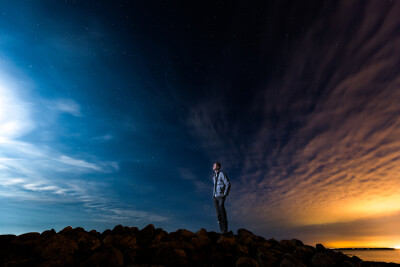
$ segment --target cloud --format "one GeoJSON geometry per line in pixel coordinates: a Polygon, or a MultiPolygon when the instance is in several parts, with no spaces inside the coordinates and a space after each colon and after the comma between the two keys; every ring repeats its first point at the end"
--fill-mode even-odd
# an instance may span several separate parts
{"type": "Polygon", "coordinates": [[[91,163],[84,160],[72,158],[68,156],[64,155],[63,155],[59,157],[58,161],[71,166],[87,169],[91,169],[95,171],[100,171],[113,170],[118,170],[118,163],[116,162],[101,162],[97,164],[91,163]]]}
{"type": "MultiPolygon", "coordinates": [[[[399,22],[396,14],[400,13],[400,2],[365,2],[361,8],[358,2],[338,2],[333,15],[327,10],[322,10],[319,18],[298,41],[298,45],[284,44],[282,60],[286,67],[281,75],[267,80],[263,90],[256,92],[247,112],[258,112],[250,107],[262,107],[262,117],[258,122],[258,128],[253,134],[244,136],[236,133],[248,126],[246,122],[239,121],[235,127],[225,127],[220,115],[229,113],[229,104],[218,104],[226,110],[216,111],[213,102],[208,100],[199,107],[194,107],[188,119],[195,137],[199,139],[210,159],[217,157],[229,162],[243,162],[240,178],[233,181],[230,202],[233,220],[263,234],[283,233],[304,227],[316,230],[318,226],[333,225],[324,229],[333,233],[327,237],[332,239],[336,237],[333,226],[355,227],[356,222],[377,218],[375,227],[393,229],[394,225],[378,219],[400,211],[400,182],[398,178],[400,171],[400,83],[398,63],[400,59],[400,37],[398,33],[399,22]],[[227,145],[229,137],[240,142],[233,146],[227,145]],[[360,16],[352,16],[360,12],[360,16]]],[[[299,238],[307,238],[306,234],[300,232],[299,238]]],[[[363,222],[357,227],[368,227],[363,222]]],[[[388,238],[381,235],[379,242],[388,238]]],[[[359,237],[349,234],[349,239],[359,237]]],[[[261,118],[255,114],[253,118],[261,118]]]]}
{"type": "Polygon", "coordinates": [[[52,103],[51,108],[57,111],[68,113],[74,116],[81,116],[80,107],[76,102],[71,99],[56,99],[58,100],[53,100],[52,103]]]}
{"type": "Polygon", "coordinates": [[[178,170],[181,178],[192,182],[195,187],[197,192],[205,192],[210,191],[210,184],[205,182],[205,181],[200,180],[190,169],[186,168],[179,168],[178,170]]]}
{"type": "Polygon", "coordinates": [[[168,221],[169,218],[149,212],[135,210],[135,208],[129,208],[125,209],[117,208],[110,208],[100,207],[101,213],[99,213],[95,219],[96,221],[101,222],[105,221],[106,222],[113,221],[117,222],[124,221],[133,221],[136,223],[141,224],[149,222],[149,221],[153,223],[168,221]]]}
{"type": "Polygon", "coordinates": [[[93,140],[98,141],[103,141],[101,142],[108,141],[114,138],[113,135],[109,134],[105,134],[105,135],[94,137],[93,140]]]}
{"type": "Polygon", "coordinates": [[[29,117],[29,113],[27,112],[27,108],[28,104],[21,101],[15,91],[11,89],[14,85],[10,82],[6,82],[7,77],[4,75],[0,76],[1,81],[0,86],[0,142],[4,142],[8,140],[17,138],[27,133],[32,130],[35,126],[29,117]]]}
{"type": "Polygon", "coordinates": [[[223,168],[229,168],[240,164],[240,159],[242,155],[240,149],[233,138],[237,135],[237,125],[228,125],[226,118],[226,107],[224,102],[220,102],[216,99],[212,98],[204,101],[201,101],[196,105],[191,108],[186,121],[191,133],[199,143],[201,147],[210,160],[210,164],[214,161],[218,161],[224,164],[223,168]]]}
{"type": "MultiPolygon", "coordinates": [[[[41,131],[42,127],[50,127],[54,120],[46,121],[48,117],[55,117],[54,113],[66,112],[76,116],[80,116],[79,106],[71,99],[61,99],[54,101],[48,101],[38,97],[28,96],[27,91],[22,98],[22,91],[9,75],[1,74],[2,80],[0,87],[0,197],[10,200],[50,201],[54,203],[77,201],[83,203],[101,203],[106,206],[111,200],[103,197],[100,189],[105,186],[100,182],[95,183],[84,181],[84,178],[71,178],[87,173],[105,173],[114,172],[120,168],[117,162],[100,160],[90,155],[86,155],[91,161],[75,156],[67,155],[52,147],[50,143],[36,143],[28,141],[25,137],[35,131],[41,131]],[[43,106],[36,103],[51,103],[52,108],[45,111],[39,109],[43,106]],[[41,113],[45,113],[46,117],[35,117],[41,113]]],[[[2,62],[3,67],[7,63],[2,62]]]]}
{"type": "MultiPolygon", "coordinates": [[[[290,227],[352,221],[372,216],[382,216],[400,210],[396,204],[400,199],[399,182],[396,178],[400,172],[400,141],[395,137],[400,136],[399,102],[400,98],[398,71],[397,65],[400,59],[400,53],[396,48],[400,43],[400,37],[396,32],[398,21],[395,14],[400,10],[400,4],[396,3],[386,8],[377,3],[369,2],[365,7],[359,31],[354,26],[346,31],[352,32],[351,39],[340,31],[333,35],[334,31],[333,27],[343,28],[346,23],[335,18],[350,18],[351,12],[343,7],[338,8],[337,14],[321,21],[304,36],[302,46],[292,51],[289,58],[281,59],[290,61],[289,67],[281,81],[272,86],[279,87],[282,98],[277,99],[265,108],[265,120],[253,143],[245,161],[238,200],[233,205],[242,203],[242,209],[234,214],[238,218],[249,218],[256,222],[257,227],[265,228],[283,225],[290,227]],[[268,115],[274,108],[278,113],[302,116],[300,127],[294,127],[288,141],[274,144],[269,142],[265,137],[270,125],[268,115]],[[371,23],[368,12],[380,9],[382,18],[371,23]],[[309,87],[291,88],[290,82],[306,79],[309,87]],[[287,101],[296,90],[303,90],[304,97],[287,101]],[[326,35],[321,36],[320,28],[326,29],[326,35]],[[321,90],[317,95],[309,90],[321,90]],[[342,45],[337,46],[335,42],[326,40],[335,40],[342,45]],[[315,73],[310,77],[309,72],[315,73]]],[[[282,127],[293,122],[293,118],[282,117],[282,127]]],[[[264,90],[264,102],[271,98],[271,89],[264,90]]],[[[379,227],[386,227],[383,221],[379,227]]],[[[359,9],[355,5],[350,10],[359,9]]]]}

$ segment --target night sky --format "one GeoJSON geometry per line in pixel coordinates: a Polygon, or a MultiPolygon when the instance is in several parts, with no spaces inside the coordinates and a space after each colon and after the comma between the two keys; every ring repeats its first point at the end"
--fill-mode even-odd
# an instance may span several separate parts
{"type": "Polygon", "coordinates": [[[17,234],[54,228],[57,232],[68,225],[101,231],[119,224],[142,228],[151,223],[168,231],[180,229],[219,231],[212,198],[212,163],[219,160],[232,185],[226,204],[230,231],[244,228],[267,238],[283,239],[296,238],[310,245],[322,243],[328,247],[400,247],[400,2],[387,0],[373,1],[352,0],[311,1],[216,1],[210,2],[176,1],[17,1],[1,1],[0,10],[0,234],[17,234]]]}

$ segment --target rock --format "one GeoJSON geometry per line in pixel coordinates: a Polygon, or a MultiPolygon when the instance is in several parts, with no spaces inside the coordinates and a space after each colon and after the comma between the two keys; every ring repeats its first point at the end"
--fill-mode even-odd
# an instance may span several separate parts
{"type": "Polygon", "coordinates": [[[152,243],[156,243],[160,242],[165,241],[167,240],[168,234],[166,231],[163,230],[155,236],[152,241],[152,243]]]}
{"type": "Polygon", "coordinates": [[[154,263],[159,264],[170,266],[179,265],[187,265],[188,261],[186,253],[184,250],[170,247],[161,247],[157,252],[155,256],[154,257],[154,263]]]}
{"type": "Polygon", "coordinates": [[[289,240],[281,240],[279,243],[282,248],[287,252],[291,252],[295,249],[295,245],[289,240]]]}
{"type": "Polygon", "coordinates": [[[136,248],[137,246],[137,242],[136,237],[129,235],[123,235],[119,234],[113,235],[114,234],[109,234],[109,235],[105,237],[103,241],[105,245],[113,246],[114,247],[122,251],[123,251],[129,248],[136,248]]]}
{"type": "Polygon", "coordinates": [[[197,235],[192,232],[188,230],[184,229],[178,229],[177,232],[180,236],[182,241],[183,240],[186,241],[191,241],[189,240],[196,236],[197,235]]]}
{"type": "Polygon", "coordinates": [[[209,231],[207,234],[207,235],[213,243],[216,242],[216,240],[222,235],[213,231],[209,231]]]}
{"type": "Polygon", "coordinates": [[[351,262],[345,261],[341,263],[340,266],[341,267],[356,267],[356,265],[353,265],[351,262]]]}
{"type": "Polygon", "coordinates": [[[96,249],[101,246],[101,240],[100,242],[101,235],[95,231],[96,232],[86,232],[83,228],[79,227],[78,227],[74,229],[72,227],[68,226],[62,230],[57,234],[78,242],[79,249],[83,252],[92,251],[96,249]]]}
{"type": "Polygon", "coordinates": [[[111,231],[112,230],[108,229],[106,230],[102,233],[101,234],[101,240],[105,240],[103,239],[111,233],[111,231]]]}
{"type": "Polygon", "coordinates": [[[60,234],[56,234],[51,236],[51,238],[45,241],[42,245],[38,246],[35,250],[42,258],[56,266],[65,265],[72,265],[74,262],[74,255],[78,250],[78,242],[70,239],[60,234]]]}
{"type": "Polygon", "coordinates": [[[152,232],[156,229],[155,228],[153,224],[150,224],[148,225],[141,230],[139,231],[142,232],[152,232]]]}
{"type": "Polygon", "coordinates": [[[272,238],[273,239],[269,239],[268,241],[271,245],[275,247],[275,246],[279,246],[280,245],[278,241],[272,238]]]}
{"type": "Polygon", "coordinates": [[[304,246],[303,242],[299,240],[295,239],[293,239],[289,241],[296,247],[297,246],[304,246]]]}
{"type": "Polygon", "coordinates": [[[242,228],[237,230],[238,236],[238,240],[241,244],[245,245],[249,245],[250,244],[254,241],[255,237],[253,233],[245,229],[242,228]]]}
{"type": "Polygon", "coordinates": [[[153,224],[149,224],[138,232],[137,237],[137,241],[139,245],[140,246],[144,246],[146,247],[150,245],[154,237],[155,233],[155,229],[153,224]]]}
{"type": "Polygon", "coordinates": [[[316,244],[316,249],[318,252],[322,252],[326,251],[326,248],[321,244],[316,244]]]}
{"type": "Polygon", "coordinates": [[[47,231],[42,232],[41,237],[45,239],[47,239],[56,234],[56,231],[53,229],[49,230],[45,230],[47,231]]]}
{"type": "Polygon", "coordinates": [[[336,263],[331,256],[330,257],[327,253],[317,252],[313,257],[311,261],[314,266],[319,267],[325,267],[334,266],[336,263]]]}
{"type": "Polygon", "coordinates": [[[10,242],[17,237],[15,236],[17,235],[0,235],[0,245],[4,245],[9,243],[10,242]]]}
{"type": "Polygon", "coordinates": [[[354,255],[353,255],[350,260],[352,263],[359,263],[363,261],[358,257],[354,255]]]}
{"type": "Polygon", "coordinates": [[[122,253],[122,252],[115,248],[107,248],[103,247],[98,250],[91,256],[89,258],[84,264],[84,266],[105,266],[103,267],[110,266],[123,266],[124,264],[124,257],[122,253]]]}
{"type": "Polygon", "coordinates": [[[234,244],[232,250],[235,256],[244,257],[249,255],[250,253],[250,251],[248,247],[244,245],[238,244],[234,244]]]}
{"type": "Polygon", "coordinates": [[[230,251],[232,247],[236,244],[237,244],[236,239],[234,237],[230,237],[220,236],[221,237],[217,240],[217,244],[218,244],[226,251],[230,251]]]}
{"type": "Polygon", "coordinates": [[[240,257],[236,262],[236,266],[239,267],[258,267],[259,265],[257,261],[249,257],[240,257]]]}
{"type": "Polygon", "coordinates": [[[207,230],[203,228],[200,229],[200,230],[196,232],[196,235],[207,235],[207,230]]]}
{"type": "Polygon", "coordinates": [[[314,248],[310,247],[302,246],[296,246],[294,252],[293,250],[292,254],[303,263],[307,265],[311,262],[312,257],[314,253],[314,248]]]}
{"type": "Polygon", "coordinates": [[[245,229],[238,229],[238,235],[222,235],[212,231],[208,232],[203,228],[194,233],[185,229],[179,229],[175,232],[168,233],[160,228],[155,229],[151,224],[141,229],[118,225],[111,230],[107,230],[100,234],[95,229],[88,232],[79,227],[74,229],[70,226],[66,227],[57,234],[54,229],[40,233],[29,233],[18,236],[10,235],[0,235],[0,266],[39,266],[43,267],[60,266],[169,266],[236,266],[286,267],[299,266],[327,267],[332,266],[342,267],[381,266],[396,266],[384,263],[363,262],[357,257],[350,258],[342,253],[327,249],[322,244],[317,244],[315,248],[304,244],[299,240],[294,239],[278,241],[257,236],[245,229]]]}
{"type": "Polygon", "coordinates": [[[241,228],[237,230],[237,233],[239,236],[244,235],[248,235],[253,236],[255,235],[251,232],[245,229],[241,228]]]}
{"type": "Polygon", "coordinates": [[[63,234],[63,235],[68,233],[74,230],[73,229],[71,226],[68,226],[66,227],[60,231],[59,230],[59,234],[63,234]]]}
{"type": "Polygon", "coordinates": [[[12,239],[9,244],[9,250],[13,253],[15,258],[25,259],[31,257],[33,254],[33,249],[39,245],[40,245],[41,241],[41,236],[39,233],[35,232],[30,232],[32,233],[28,233],[20,235],[15,238],[12,239]]]}
{"type": "Polygon", "coordinates": [[[177,248],[182,249],[188,251],[195,251],[195,247],[191,244],[189,242],[183,241],[179,242],[175,241],[169,241],[165,242],[153,243],[151,246],[151,248],[159,249],[160,248],[177,248]]]}
{"type": "Polygon", "coordinates": [[[137,261],[137,257],[138,249],[136,248],[127,248],[123,253],[124,261],[124,265],[128,266],[132,266],[137,261]]]}
{"type": "Polygon", "coordinates": [[[38,266],[38,260],[34,258],[30,257],[31,258],[18,258],[12,259],[8,261],[1,265],[3,267],[17,267],[34,266],[38,266]]]}
{"type": "Polygon", "coordinates": [[[197,249],[202,249],[206,247],[211,244],[211,240],[205,235],[200,235],[193,237],[191,240],[191,244],[197,249]]]}
{"type": "Polygon", "coordinates": [[[283,258],[280,263],[280,267],[294,267],[296,266],[301,267],[306,267],[306,265],[299,259],[294,255],[290,253],[285,253],[283,256],[283,258]]]}
{"type": "Polygon", "coordinates": [[[41,237],[40,233],[34,232],[29,232],[31,233],[27,233],[17,236],[16,238],[12,239],[11,243],[15,245],[28,245],[36,243],[40,238],[41,237]]]}
{"type": "Polygon", "coordinates": [[[131,228],[127,227],[129,229],[125,229],[125,227],[121,225],[116,225],[111,232],[114,235],[123,235],[128,233],[129,235],[130,229],[131,228]]]}

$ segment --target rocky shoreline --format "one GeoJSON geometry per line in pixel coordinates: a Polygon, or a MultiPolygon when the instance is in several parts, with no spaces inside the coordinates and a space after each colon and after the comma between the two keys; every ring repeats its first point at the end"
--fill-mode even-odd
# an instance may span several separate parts
{"type": "Polygon", "coordinates": [[[169,233],[150,224],[142,229],[119,225],[112,230],[107,230],[102,233],[93,230],[88,232],[81,228],[67,227],[57,233],[53,230],[49,230],[42,233],[28,233],[17,236],[13,235],[0,235],[0,266],[8,267],[25,266],[135,266],[252,266],[268,267],[277,266],[283,267],[306,266],[320,267],[325,266],[361,267],[400,266],[400,264],[368,262],[363,261],[357,257],[349,257],[340,252],[327,249],[319,243],[314,247],[305,245],[299,240],[283,240],[279,242],[273,239],[266,239],[245,229],[239,229],[236,235],[231,232],[227,236],[211,231],[207,231],[203,228],[195,233],[182,229],[169,233]]]}

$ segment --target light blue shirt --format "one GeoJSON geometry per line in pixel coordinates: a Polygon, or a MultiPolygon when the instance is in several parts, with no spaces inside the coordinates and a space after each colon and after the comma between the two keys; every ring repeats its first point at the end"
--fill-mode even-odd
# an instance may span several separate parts
{"type": "Polygon", "coordinates": [[[226,196],[228,196],[230,189],[230,187],[231,185],[229,180],[225,173],[221,171],[219,171],[217,177],[217,173],[214,174],[213,179],[214,183],[213,192],[213,197],[226,196]]]}

